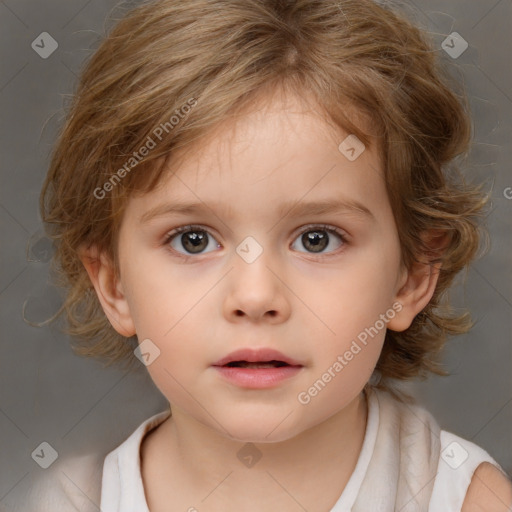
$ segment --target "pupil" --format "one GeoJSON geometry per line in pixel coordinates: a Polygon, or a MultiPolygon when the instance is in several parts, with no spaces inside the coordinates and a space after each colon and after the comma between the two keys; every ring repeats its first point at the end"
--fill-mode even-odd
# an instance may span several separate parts
{"type": "Polygon", "coordinates": [[[319,252],[323,250],[327,245],[328,241],[328,237],[325,232],[317,231],[309,231],[311,232],[304,233],[302,237],[303,242],[305,247],[308,248],[308,244],[312,246],[312,252],[319,252]]]}
{"type": "Polygon", "coordinates": [[[185,248],[190,252],[195,253],[199,252],[204,249],[207,245],[207,241],[205,232],[199,231],[192,231],[182,235],[182,243],[185,248]]]}

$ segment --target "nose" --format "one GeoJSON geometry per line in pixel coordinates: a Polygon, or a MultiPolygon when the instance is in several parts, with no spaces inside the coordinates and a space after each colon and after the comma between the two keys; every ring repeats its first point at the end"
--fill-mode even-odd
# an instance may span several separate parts
{"type": "Polygon", "coordinates": [[[258,322],[282,323],[288,319],[291,311],[288,292],[289,288],[286,285],[286,277],[276,264],[274,259],[267,257],[265,251],[255,261],[248,263],[237,255],[234,256],[234,267],[228,275],[227,290],[224,303],[224,315],[231,322],[245,321],[258,322]]]}

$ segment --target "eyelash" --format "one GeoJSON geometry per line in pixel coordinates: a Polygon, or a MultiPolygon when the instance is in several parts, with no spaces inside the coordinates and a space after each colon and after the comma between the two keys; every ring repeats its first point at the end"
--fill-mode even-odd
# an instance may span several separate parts
{"type": "MultiPolygon", "coordinates": [[[[320,259],[326,258],[338,254],[345,249],[342,248],[348,244],[347,235],[339,229],[329,225],[321,224],[311,224],[306,226],[295,236],[294,240],[307,232],[316,230],[321,231],[325,231],[329,233],[338,235],[341,240],[342,244],[341,248],[326,254],[318,253],[316,256],[315,253],[305,253],[320,259]]],[[[209,231],[202,226],[198,225],[186,225],[177,228],[170,232],[166,235],[163,244],[164,246],[168,247],[171,241],[177,236],[183,233],[191,231],[203,231],[211,235],[209,231]]],[[[170,252],[171,251],[179,256],[187,259],[197,255],[191,254],[186,255],[169,247],[170,252]]]]}

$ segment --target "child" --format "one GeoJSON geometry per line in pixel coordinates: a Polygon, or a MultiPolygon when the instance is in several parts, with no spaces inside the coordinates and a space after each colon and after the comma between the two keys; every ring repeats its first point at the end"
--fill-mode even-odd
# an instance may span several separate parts
{"type": "Polygon", "coordinates": [[[455,317],[443,299],[455,276],[474,259],[479,243],[479,222],[486,200],[480,189],[457,178],[454,159],[468,150],[471,124],[464,106],[442,76],[435,53],[417,28],[390,9],[369,0],[229,0],[162,0],[142,3],[119,22],[88,63],[54,153],[41,196],[41,211],[50,236],[57,240],[55,258],[69,293],[63,307],[71,334],[81,339],[76,352],[110,361],[142,362],[171,407],[147,420],[104,460],[100,506],[103,512],[224,511],[506,511],[512,506],[512,485],[491,455],[471,442],[441,429],[433,417],[398,388],[397,382],[442,372],[436,359],[448,336],[469,331],[468,316],[455,317]]]}

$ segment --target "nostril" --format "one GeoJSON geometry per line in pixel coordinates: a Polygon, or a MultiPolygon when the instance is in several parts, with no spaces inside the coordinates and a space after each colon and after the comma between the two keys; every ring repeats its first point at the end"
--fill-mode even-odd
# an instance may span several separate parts
{"type": "MultiPolygon", "coordinates": [[[[276,310],[271,310],[266,313],[266,314],[272,317],[278,316],[276,315],[278,314],[276,310]]],[[[244,316],[245,314],[243,311],[238,309],[238,310],[235,311],[235,315],[238,316],[244,316]]]]}

